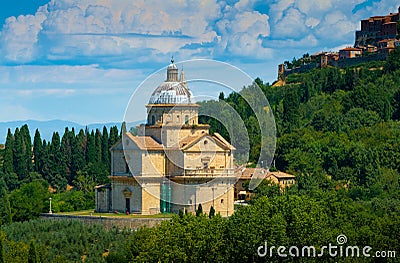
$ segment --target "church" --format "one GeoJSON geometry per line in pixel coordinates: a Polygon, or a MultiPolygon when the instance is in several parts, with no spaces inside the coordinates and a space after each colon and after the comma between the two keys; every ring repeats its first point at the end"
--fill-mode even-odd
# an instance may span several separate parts
{"type": "Polygon", "coordinates": [[[128,132],[111,148],[111,167],[110,184],[95,187],[96,212],[118,212],[148,215],[162,213],[177,213],[181,210],[194,214],[200,203],[207,214],[213,206],[215,212],[225,216],[230,216],[234,211],[234,186],[236,179],[234,172],[234,147],[218,133],[209,134],[210,125],[198,123],[198,113],[199,105],[195,103],[193,96],[188,86],[183,69],[180,73],[172,58],[171,63],[167,68],[166,80],[157,87],[152,94],[146,106],[147,110],[147,122],[138,126],[138,136],[128,132]]]}

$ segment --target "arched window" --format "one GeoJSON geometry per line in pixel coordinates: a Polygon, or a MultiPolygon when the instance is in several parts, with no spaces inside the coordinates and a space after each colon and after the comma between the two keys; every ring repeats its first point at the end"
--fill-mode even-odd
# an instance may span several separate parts
{"type": "Polygon", "coordinates": [[[188,125],[189,123],[189,116],[187,115],[185,115],[185,125],[188,125]]]}
{"type": "Polygon", "coordinates": [[[152,118],[151,124],[154,125],[155,123],[155,116],[153,114],[151,118],[152,118]]]}

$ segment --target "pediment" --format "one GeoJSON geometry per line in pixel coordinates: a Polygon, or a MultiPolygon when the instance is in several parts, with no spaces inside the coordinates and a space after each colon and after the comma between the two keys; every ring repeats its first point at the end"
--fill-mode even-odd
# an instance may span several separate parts
{"type": "Polygon", "coordinates": [[[207,151],[214,152],[228,151],[234,149],[227,141],[223,140],[221,140],[218,136],[207,134],[202,134],[202,135],[195,137],[187,137],[181,140],[180,143],[180,147],[182,151],[188,151],[203,152],[207,151]]]}

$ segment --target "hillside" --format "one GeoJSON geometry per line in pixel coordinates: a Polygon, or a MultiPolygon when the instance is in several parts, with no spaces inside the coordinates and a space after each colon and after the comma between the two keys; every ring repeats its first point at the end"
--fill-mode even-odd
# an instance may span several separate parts
{"type": "MultiPolygon", "coordinates": [[[[265,84],[259,78],[255,81],[260,87],[268,99],[274,114],[277,127],[277,147],[272,168],[293,173],[299,176],[299,183],[319,184],[324,186],[341,185],[345,182],[355,186],[350,188],[359,197],[371,197],[380,193],[391,183],[382,180],[395,180],[399,177],[400,165],[400,96],[400,50],[398,47],[389,57],[387,61],[366,63],[343,69],[331,67],[313,70],[306,73],[289,75],[286,86],[272,86],[265,84]],[[308,175],[312,177],[303,182],[301,178],[308,175]],[[357,192],[360,187],[366,191],[357,192]],[[333,179],[327,183],[326,178],[333,179]],[[371,193],[373,187],[377,192],[371,193]]],[[[249,133],[251,150],[250,162],[258,162],[261,143],[258,125],[254,113],[238,94],[232,94],[223,100],[234,108],[243,119],[249,133]]],[[[227,137],[226,131],[213,119],[205,118],[205,122],[211,123],[215,130],[227,137]]]]}

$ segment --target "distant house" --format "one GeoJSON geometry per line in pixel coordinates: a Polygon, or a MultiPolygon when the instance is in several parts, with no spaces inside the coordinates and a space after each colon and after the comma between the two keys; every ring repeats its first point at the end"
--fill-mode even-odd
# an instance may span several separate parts
{"type": "Polygon", "coordinates": [[[311,59],[318,62],[321,68],[328,66],[332,61],[337,61],[339,58],[339,54],[336,52],[318,52],[312,55],[311,54],[311,59]]]}
{"type": "Polygon", "coordinates": [[[261,178],[265,180],[269,180],[276,184],[280,186],[282,190],[287,187],[291,187],[295,182],[296,175],[294,175],[282,172],[281,171],[271,172],[266,169],[260,168],[249,168],[241,167],[236,169],[235,175],[238,179],[235,185],[235,189],[234,194],[235,200],[248,200],[251,196],[251,192],[247,191],[246,186],[251,179],[255,176],[258,178],[261,178]]]}
{"type": "Polygon", "coordinates": [[[347,47],[346,48],[339,50],[339,59],[349,59],[358,57],[362,55],[362,50],[361,48],[347,47]]]}
{"type": "Polygon", "coordinates": [[[291,174],[286,173],[279,171],[275,172],[268,172],[265,178],[265,179],[270,180],[276,184],[277,184],[282,188],[291,187],[294,183],[295,185],[295,180],[296,176],[291,174]]]}
{"type": "Polygon", "coordinates": [[[383,40],[382,40],[377,43],[378,45],[378,49],[379,53],[387,55],[394,50],[398,41],[399,40],[393,39],[385,39],[383,40]]]}

